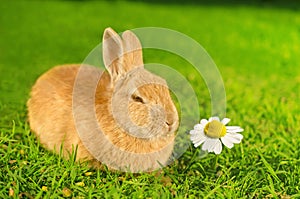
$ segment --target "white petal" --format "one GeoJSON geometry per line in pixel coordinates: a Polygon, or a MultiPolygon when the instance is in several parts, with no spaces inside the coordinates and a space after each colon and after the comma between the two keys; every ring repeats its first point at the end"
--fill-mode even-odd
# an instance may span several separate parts
{"type": "Polygon", "coordinates": [[[230,121],[230,119],[229,118],[225,118],[220,122],[225,125],[229,123],[230,121]]]}
{"type": "Polygon", "coordinates": [[[190,140],[194,142],[198,140],[200,136],[198,135],[193,134],[195,135],[191,135],[190,139],[192,139],[190,140]]]}
{"type": "Polygon", "coordinates": [[[197,124],[194,126],[194,130],[196,130],[203,131],[204,127],[202,124],[197,124]]]}
{"type": "Polygon", "coordinates": [[[200,134],[193,134],[191,135],[191,139],[193,142],[197,142],[199,140],[203,138],[201,137],[207,137],[203,134],[202,134],[198,133],[200,134]]]}
{"type": "Polygon", "coordinates": [[[199,132],[197,131],[196,135],[195,133],[191,134],[191,137],[190,138],[195,147],[197,147],[203,143],[207,138],[204,133],[205,132],[199,132]]]}
{"type": "Polygon", "coordinates": [[[217,143],[218,139],[207,138],[203,145],[202,146],[202,150],[206,151],[207,150],[209,152],[213,152],[214,148],[217,143]]]}
{"type": "Polygon", "coordinates": [[[194,147],[198,147],[199,146],[204,142],[206,141],[207,137],[199,137],[199,139],[197,139],[194,143],[193,141],[194,147]]]}
{"type": "Polygon", "coordinates": [[[214,120],[220,121],[219,117],[215,116],[214,117],[210,117],[209,120],[210,123],[213,119],[214,120]]]}
{"type": "Polygon", "coordinates": [[[235,129],[229,129],[231,130],[227,129],[226,128],[227,132],[232,133],[237,133],[242,132],[245,130],[241,128],[237,128],[235,129]]]}
{"type": "Polygon", "coordinates": [[[227,133],[224,137],[221,137],[221,140],[222,142],[226,147],[231,149],[234,145],[231,140],[230,137],[229,139],[227,135],[226,137],[227,133]]]}
{"type": "Polygon", "coordinates": [[[223,137],[228,137],[226,138],[230,139],[231,142],[236,144],[241,142],[242,138],[243,140],[243,135],[236,133],[225,133],[227,134],[223,137]]]}
{"type": "Polygon", "coordinates": [[[199,134],[200,132],[201,131],[194,130],[190,130],[189,134],[190,133],[192,135],[199,134]]]}
{"type": "Polygon", "coordinates": [[[216,154],[220,154],[222,150],[222,145],[220,140],[218,139],[216,144],[214,148],[214,153],[216,154]]]}
{"type": "Polygon", "coordinates": [[[199,122],[204,126],[205,128],[205,126],[208,122],[208,120],[204,119],[203,119],[199,122]]]}
{"type": "Polygon", "coordinates": [[[245,130],[238,126],[226,126],[226,130],[229,132],[241,132],[245,130]]]}

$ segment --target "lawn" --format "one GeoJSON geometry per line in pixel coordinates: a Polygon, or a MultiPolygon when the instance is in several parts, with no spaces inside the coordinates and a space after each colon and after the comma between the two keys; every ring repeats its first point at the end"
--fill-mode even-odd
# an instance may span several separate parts
{"type": "MultiPolygon", "coordinates": [[[[2,1],[0,5],[0,132],[0,198],[16,197],[14,198],[56,198],[63,197],[86,198],[117,198],[129,196],[135,198],[300,198],[300,192],[300,75],[300,4],[295,1],[288,1],[284,3],[268,1],[253,1],[253,3],[227,3],[216,1],[205,3],[189,2],[184,4],[167,2],[110,1],[46,1],[2,1]],[[172,29],[185,34],[199,42],[207,51],[216,63],[222,76],[226,91],[227,109],[226,116],[232,119],[231,125],[240,125],[245,129],[243,142],[230,150],[225,148],[220,155],[209,154],[200,158],[199,151],[191,145],[183,155],[173,164],[159,172],[136,174],[91,169],[84,163],[80,164],[73,162],[75,154],[68,160],[45,150],[30,131],[26,115],[26,104],[30,89],[39,75],[56,65],[66,63],[81,63],[91,50],[101,42],[103,30],[110,26],[119,32],[140,27],[162,27],[172,29]]],[[[202,118],[210,117],[210,97],[203,79],[195,75],[189,63],[176,55],[158,50],[145,49],[145,62],[161,63],[171,66],[182,73],[190,82],[198,97],[200,113],[202,118]]]]}

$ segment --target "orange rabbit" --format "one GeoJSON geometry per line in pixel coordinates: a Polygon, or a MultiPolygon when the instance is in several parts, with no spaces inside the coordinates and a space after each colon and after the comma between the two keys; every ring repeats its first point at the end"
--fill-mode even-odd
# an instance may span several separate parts
{"type": "Polygon", "coordinates": [[[143,66],[142,47],[136,35],[130,31],[126,31],[122,34],[122,38],[109,27],[104,31],[103,42],[103,60],[107,71],[102,71],[98,68],[90,66],[72,65],[65,65],[54,67],[40,77],[32,88],[31,97],[27,103],[30,126],[44,147],[59,153],[60,147],[64,148],[63,153],[65,157],[77,146],[77,160],[86,160],[95,165],[105,164],[112,169],[135,172],[155,170],[168,163],[173,150],[175,133],[178,127],[178,113],[172,100],[165,80],[145,70],[143,66]]]}

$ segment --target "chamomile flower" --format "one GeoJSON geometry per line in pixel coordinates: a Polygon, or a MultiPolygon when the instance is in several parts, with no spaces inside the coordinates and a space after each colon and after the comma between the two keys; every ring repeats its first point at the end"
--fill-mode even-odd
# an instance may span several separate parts
{"type": "Polygon", "coordinates": [[[201,120],[200,123],[195,125],[193,130],[190,131],[190,138],[195,147],[202,145],[202,151],[214,152],[216,154],[220,154],[222,150],[222,142],[227,148],[232,148],[236,144],[240,143],[244,136],[238,133],[243,131],[242,127],[236,126],[226,126],[230,120],[229,118],[224,118],[221,122],[219,117],[212,117],[208,119],[210,120],[204,119],[201,120]]]}

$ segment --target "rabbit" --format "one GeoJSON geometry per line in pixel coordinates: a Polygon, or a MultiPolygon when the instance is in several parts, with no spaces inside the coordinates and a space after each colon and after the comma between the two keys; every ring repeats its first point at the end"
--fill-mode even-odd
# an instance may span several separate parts
{"type": "Polygon", "coordinates": [[[144,68],[141,43],[135,34],[127,29],[120,37],[112,28],[106,28],[103,35],[103,60],[106,70],[102,70],[94,66],[75,64],[56,66],[40,76],[33,86],[27,103],[29,124],[31,129],[44,147],[57,153],[61,153],[67,159],[72,151],[77,148],[76,161],[88,161],[92,166],[102,168],[105,164],[109,169],[133,172],[146,172],[156,170],[168,164],[171,158],[179,122],[178,113],[170,94],[166,81],[162,78],[151,73],[144,68]]]}

